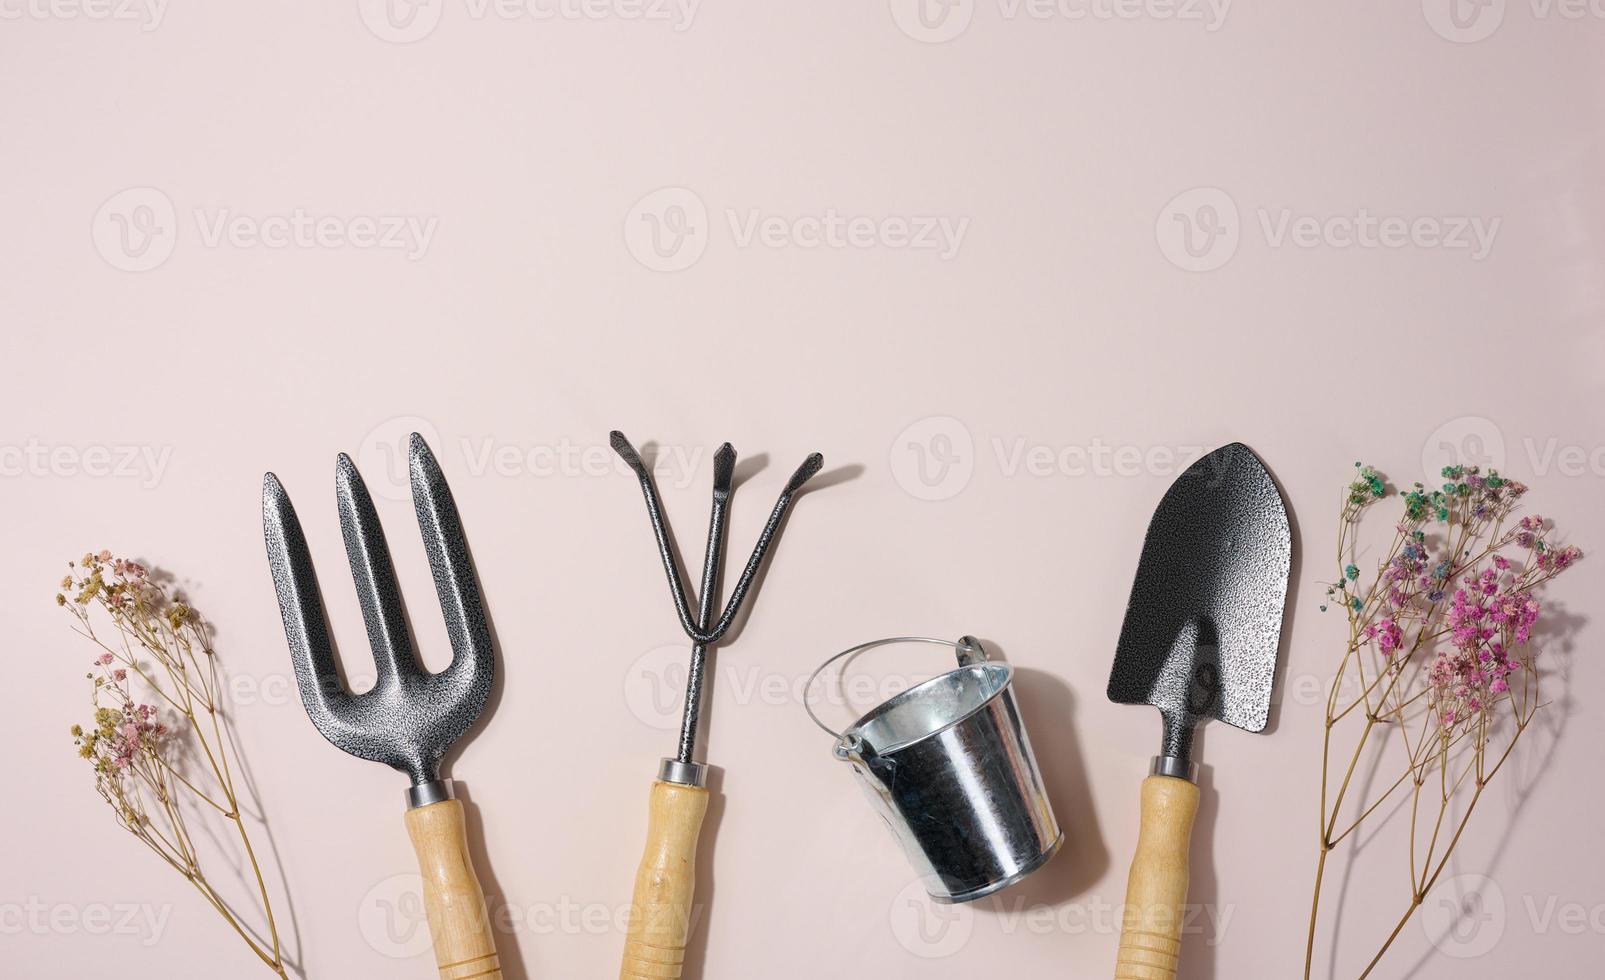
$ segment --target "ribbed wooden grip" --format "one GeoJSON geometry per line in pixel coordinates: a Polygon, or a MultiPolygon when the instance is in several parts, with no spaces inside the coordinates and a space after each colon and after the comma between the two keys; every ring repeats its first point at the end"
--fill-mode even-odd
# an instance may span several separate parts
{"type": "Polygon", "coordinates": [[[652,784],[647,844],[635,879],[635,883],[619,980],[675,980],[681,976],[692,911],[697,841],[708,803],[707,789],[659,781],[652,784]]]}
{"type": "Polygon", "coordinates": [[[448,800],[407,810],[406,825],[419,862],[427,916],[441,980],[501,980],[502,974],[482,890],[468,851],[462,802],[448,800]]]}
{"type": "Polygon", "coordinates": [[[1188,887],[1190,837],[1199,802],[1199,788],[1188,780],[1165,776],[1150,776],[1142,783],[1140,836],[1129,874],[1115,980],[1174,980],[1179,961],[1181,931],[1188,887]]]}

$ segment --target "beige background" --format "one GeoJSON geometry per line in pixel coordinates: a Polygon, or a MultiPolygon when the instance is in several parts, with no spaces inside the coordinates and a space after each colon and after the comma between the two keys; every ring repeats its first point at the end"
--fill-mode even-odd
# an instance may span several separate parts
{"type": "MultiPolygon", "coordinates": [[[[811,449],[824,451],[834,484],[801,500],[740,640],[721,657],[707,746],[722,775],[693,962],[707,978],[1101,976],[1109,973],[1141,773],[1159,733],[1151,711],[1108,705],[1102,691],[1146,518],[1185,454],[1240,438],[1262,452],[1287,490],[1300,536],[1287,683],[1273,734],[1205,733],[1209,793],[1194,856],[1198,899],[1213,916],[1188,943],[1187,978],[1289,977],[1300,963],[1313,855],[1319,704],[1343,625],[1317,612],[1341,485],[1361,457],[1408,483],[1451,450],[1503,465],[1584,549],[1603,549],[1601,59],[1605,16],[1541,3],[1181,4],[861,3],[534,4],[539,19],[475,1],[126,5],[18,2],[0,34],[0,305],[5,317],[4,445],[7,804],[0,813],[0,972],[13,977],[253,975],[243,950],[181,884],[113,830],[65,733],[82,715],[84,650],[49,599],[65,559],[103,545],[175,571],[213,622],[288,892],[291,952],[313,977],[433,976],[411,895],[399,776],[325,745],[296,700],[262,552],[258,498],[262,471],[278,471],[299,503],[350,669],[365,670],[358,611],[343,572],[331,488],[333,454],[353,451],[379,493],[396,490],[386,451],[415,426],[435,445],[460,502],[501,644],[503,686],[491,718],[455,761],[495,904],[508,910],[510,977],[612,976],[654,762],[668,751],[683,649],[634,487],[604,452],[609,427],[660,446],[664,494],[686,541],[700,536],[711,452],[723,438],[766,463],[737,496],[730,551],[743,556],[786,473],[811,449]],[[903,632],[982,635],[1021,669],[1020,694],[1070,842],[1051,870],[993,901],[945,914],[919,902],[909,869],[794,697],[813,664],[852,642],[903,632]]],[[[1475,914],[1437,947],[1412,923],[1378,977],[1596,976],[1605,923],[1598,817],[1601,562],[1590,558],[1553,591],[1577,624],[1565,688],[1458,852],[1475,914]]],[[[1353,976],[1404,897],[1402,870],[1383,857],[1351,881],[1334,976],[1353,976]]],[[[426,659],[438,666],[446,646],[407,504],[387,496],[382,507],[426,659]]],[[[891,657],[864,668],[903,681],[930,661],[891,657]]],[[[1422,919],[1448,928],[1442,894],[1422,919]]]]}

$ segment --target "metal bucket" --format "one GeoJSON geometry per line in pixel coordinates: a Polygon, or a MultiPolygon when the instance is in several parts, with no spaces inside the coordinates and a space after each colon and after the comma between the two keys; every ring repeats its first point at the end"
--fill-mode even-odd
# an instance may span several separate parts
{"type": "Polygon", "coordinates": [[[876,647],[902,643],[932,643],[955,648],[959,667],[892,697],[840,733],[830,728],[804,703],[813,722],[836,739],[835,756],[849,763],[936,901],[950,903],[974,901],[1016,882],[1048,862],[1064,840],[1053,813],[1010,687],[1013,672],[1009,664],[990,662],[978,640],[967,636],[956,642],[920,637],[902,637],[873,641],[843,651],[819,666],[807,686],[831,663],[876,647]]]}

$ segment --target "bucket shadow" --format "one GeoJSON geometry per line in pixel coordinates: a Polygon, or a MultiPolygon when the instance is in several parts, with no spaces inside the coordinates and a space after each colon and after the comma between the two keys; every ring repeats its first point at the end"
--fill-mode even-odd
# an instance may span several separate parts
{"type": "MultiPolygon", "coordinates": [[[[1036,873],[1000,893],[1029,903],[1056,906],[1088,891],[1101,877],[1109,866],[1109,855],[1098,826],[1085,764],[1073,726],[1075,696],[1070,687],[1057,677],[1040,670],[1015,667],[1014,692],[1026,732],[1036,734],[1030,744],[1043,778],[1044,787],[1065,840],[1059,853],[1036,873]],[[1046,738],[1048,732],[1065,732],[1060,738],[1046,738]]],[[[1003,659],[995,645],[989,641],[984,644],[994,659],[1003,659]]]]}

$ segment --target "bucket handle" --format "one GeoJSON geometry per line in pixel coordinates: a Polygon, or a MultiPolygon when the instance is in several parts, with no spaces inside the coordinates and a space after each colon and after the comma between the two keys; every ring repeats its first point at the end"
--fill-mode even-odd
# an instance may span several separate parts
{"type": "Polygon", "coordinates": [[[955,641],[934,638],[910,636],[886,638],[859,644],[834,655],[819,665],[807,680],[803,694],[804,707],[812,721],[822,730],[833,737],[839,743],[846,743],[850,741],[845,734],[834,730],[825,724],[814,711],[809,694],[818,676],[829,666],[839,660],[865,652],[876,647],[907,643],[922,643],[946,646],[954,649],[959,667],[964,667],[988,662],[988,657],[982,644],[974,636],[966,635],[955,641]]]}

